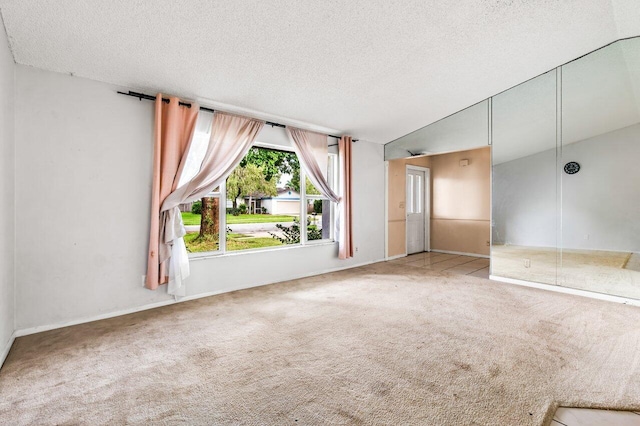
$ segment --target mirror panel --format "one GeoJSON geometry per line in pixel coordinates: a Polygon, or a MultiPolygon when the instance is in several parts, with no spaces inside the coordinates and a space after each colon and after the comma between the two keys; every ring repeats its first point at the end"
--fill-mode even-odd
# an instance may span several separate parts
{"type": "Polygon", "coordinates": [[[385,146],[385,160],[484,147],[490,140],[492,159],[492,223],[491,272],[493,276],[562,286],[640,300],[640,166],[636,164],[640,156],[640,36],[616,42],[522,84],[390,143],[385,146]]]}
{"type": "Polygon", "coordinates": [[[559,173],[562,187],[561,214],[561,264],[559,279],[561,285],[595,292],[640,299],[640,169],[638,162],[640,155],[640,38],[619,41],[570,63],[562,67],[562,107],[561,111],[562,145],[559,173]],[[569,163],[577,163],[579,167],[572,165],[564,166],[569,163]]]}
{"type": "Polygon", "coordinates": [[[557,273],[557,225],[558,217],[556,172],[557,168],[556,147],[556,69],[506,91],[492,98],[492,227],[491,274],[496,276],[556,285],[557,273]]]}
{"type": "Polygon", "coordinates": [[[489,131],[488,108],[489,100],[481,102],[413,132],[385,145],[385,160],[389,160],[414,156],[458,151],[486,147],[489,143],[489,131]]]}

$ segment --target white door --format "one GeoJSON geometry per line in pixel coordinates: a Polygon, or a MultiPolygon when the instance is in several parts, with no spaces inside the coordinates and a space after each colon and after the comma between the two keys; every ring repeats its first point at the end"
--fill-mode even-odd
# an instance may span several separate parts
{"type": "Polygon", "coordinates": [[[425,170],[408,169],[406,177],[407,186],[406,189],[406,210],[407,218],[406,222],[407,254],[422,252],[426,250],[425,237],[425,209],[426,181],[425,170]]]}

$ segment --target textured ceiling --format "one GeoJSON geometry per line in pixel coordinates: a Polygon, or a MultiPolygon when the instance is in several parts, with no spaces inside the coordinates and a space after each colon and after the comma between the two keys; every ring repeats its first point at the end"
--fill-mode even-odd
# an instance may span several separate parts
{"type": "Polygon", "coordinates": [[[0,8],[16,63],[122,85],[131,89],[171,93],[215,106],[291,123],[301,122],[319,126],[328,131],[345,132],[372,142],[385,143],[619,38],[640,34],[640,2],[636,0],[471,0],[446,2],[433,0],[312,0],[174,1],[130,0],[94,1],[81,0],[0,0],[0,8]]]}

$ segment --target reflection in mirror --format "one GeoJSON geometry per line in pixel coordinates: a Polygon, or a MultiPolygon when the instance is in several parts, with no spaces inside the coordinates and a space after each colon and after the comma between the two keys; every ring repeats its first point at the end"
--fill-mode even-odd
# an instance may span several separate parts
{"type": "Polygon", "coordinates": [[[557,255],[556,136],[556,71],[553,70],[506,91],[492,98],[492,230],[491,275],[556,285],[557,255]]]}
{"type": "Polygon", "coordinates": [[[488,139],[488,99],[481,102],[393,141],[385,144],[385,160],[389,160],[421,155],[426,155],[466,150],[485,147],[489,144],[488,139]]]}
{"type": "Polygon", "coordinates": [[[562,219],[561,240],[561,263],[558,284],[590,291],[640,299],[640,169],[638,162],[640,155],[640,37],[617,42],[564,66],[562,70],[562,143],[560,172],[562,187],[561,215],[562,219]],[[564,165],[571,162],[579,163],[579,169],[568,167],[564,172],[564,165]]]}

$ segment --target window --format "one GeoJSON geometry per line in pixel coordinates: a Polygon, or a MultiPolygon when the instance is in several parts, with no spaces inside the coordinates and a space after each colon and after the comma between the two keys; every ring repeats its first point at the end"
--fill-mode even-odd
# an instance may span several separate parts
{"type": "MultiPolygon", "coordinates": [[[[220,187],[200,200],[179,206],[187,233],[184,239],[189,253],[222,253],[245,250],[308,244],[332,240],[334,231],[335,204],[322,195],[311,183],[301,168],[296,154],[288,147],[256,143],[234,171],[220,187]]],[[[196,174],[204,157],[209,139],[212,115],[200,114],[191,148],[180,184],[186,182],[196,174]]],[[[329,186],[334,190],[337,186],[337,154],[328,154],[327,175],[329,186]]]]}
{"type": "Polygon", "coordinates": [[[226,243],[226,251],[233,251],[280,246],[300,243],[299,221],[301,208],[300,179],[300,165],[294,152],[258,146],[254,146],[228,178],[226,185],[227,192],[226,243]]]}
{"type": "Polygon", "coordinates": [[[418,214],[422,212],[423,200],[422,176],[415,174],[407,174],[407,194],[406,205],[407,213],[411,214],[412,213],[418,214]]]}
{"type": "MultiPolygon", "coordinates": [[[[305,183],[303,192],[305,196],[305,203],[306,207],[305,211],[307,223],[306,241],[310,242],[318,240],[329,240],[334,239],[333,230],[333,225],[335,221],[335,203],[332,202],[317,190],[305,175],[305,183]]],[[[330,188],[336,191],[337,185],[337,154],[328,154],[327,167],[327,181],[330,188]]]]}

